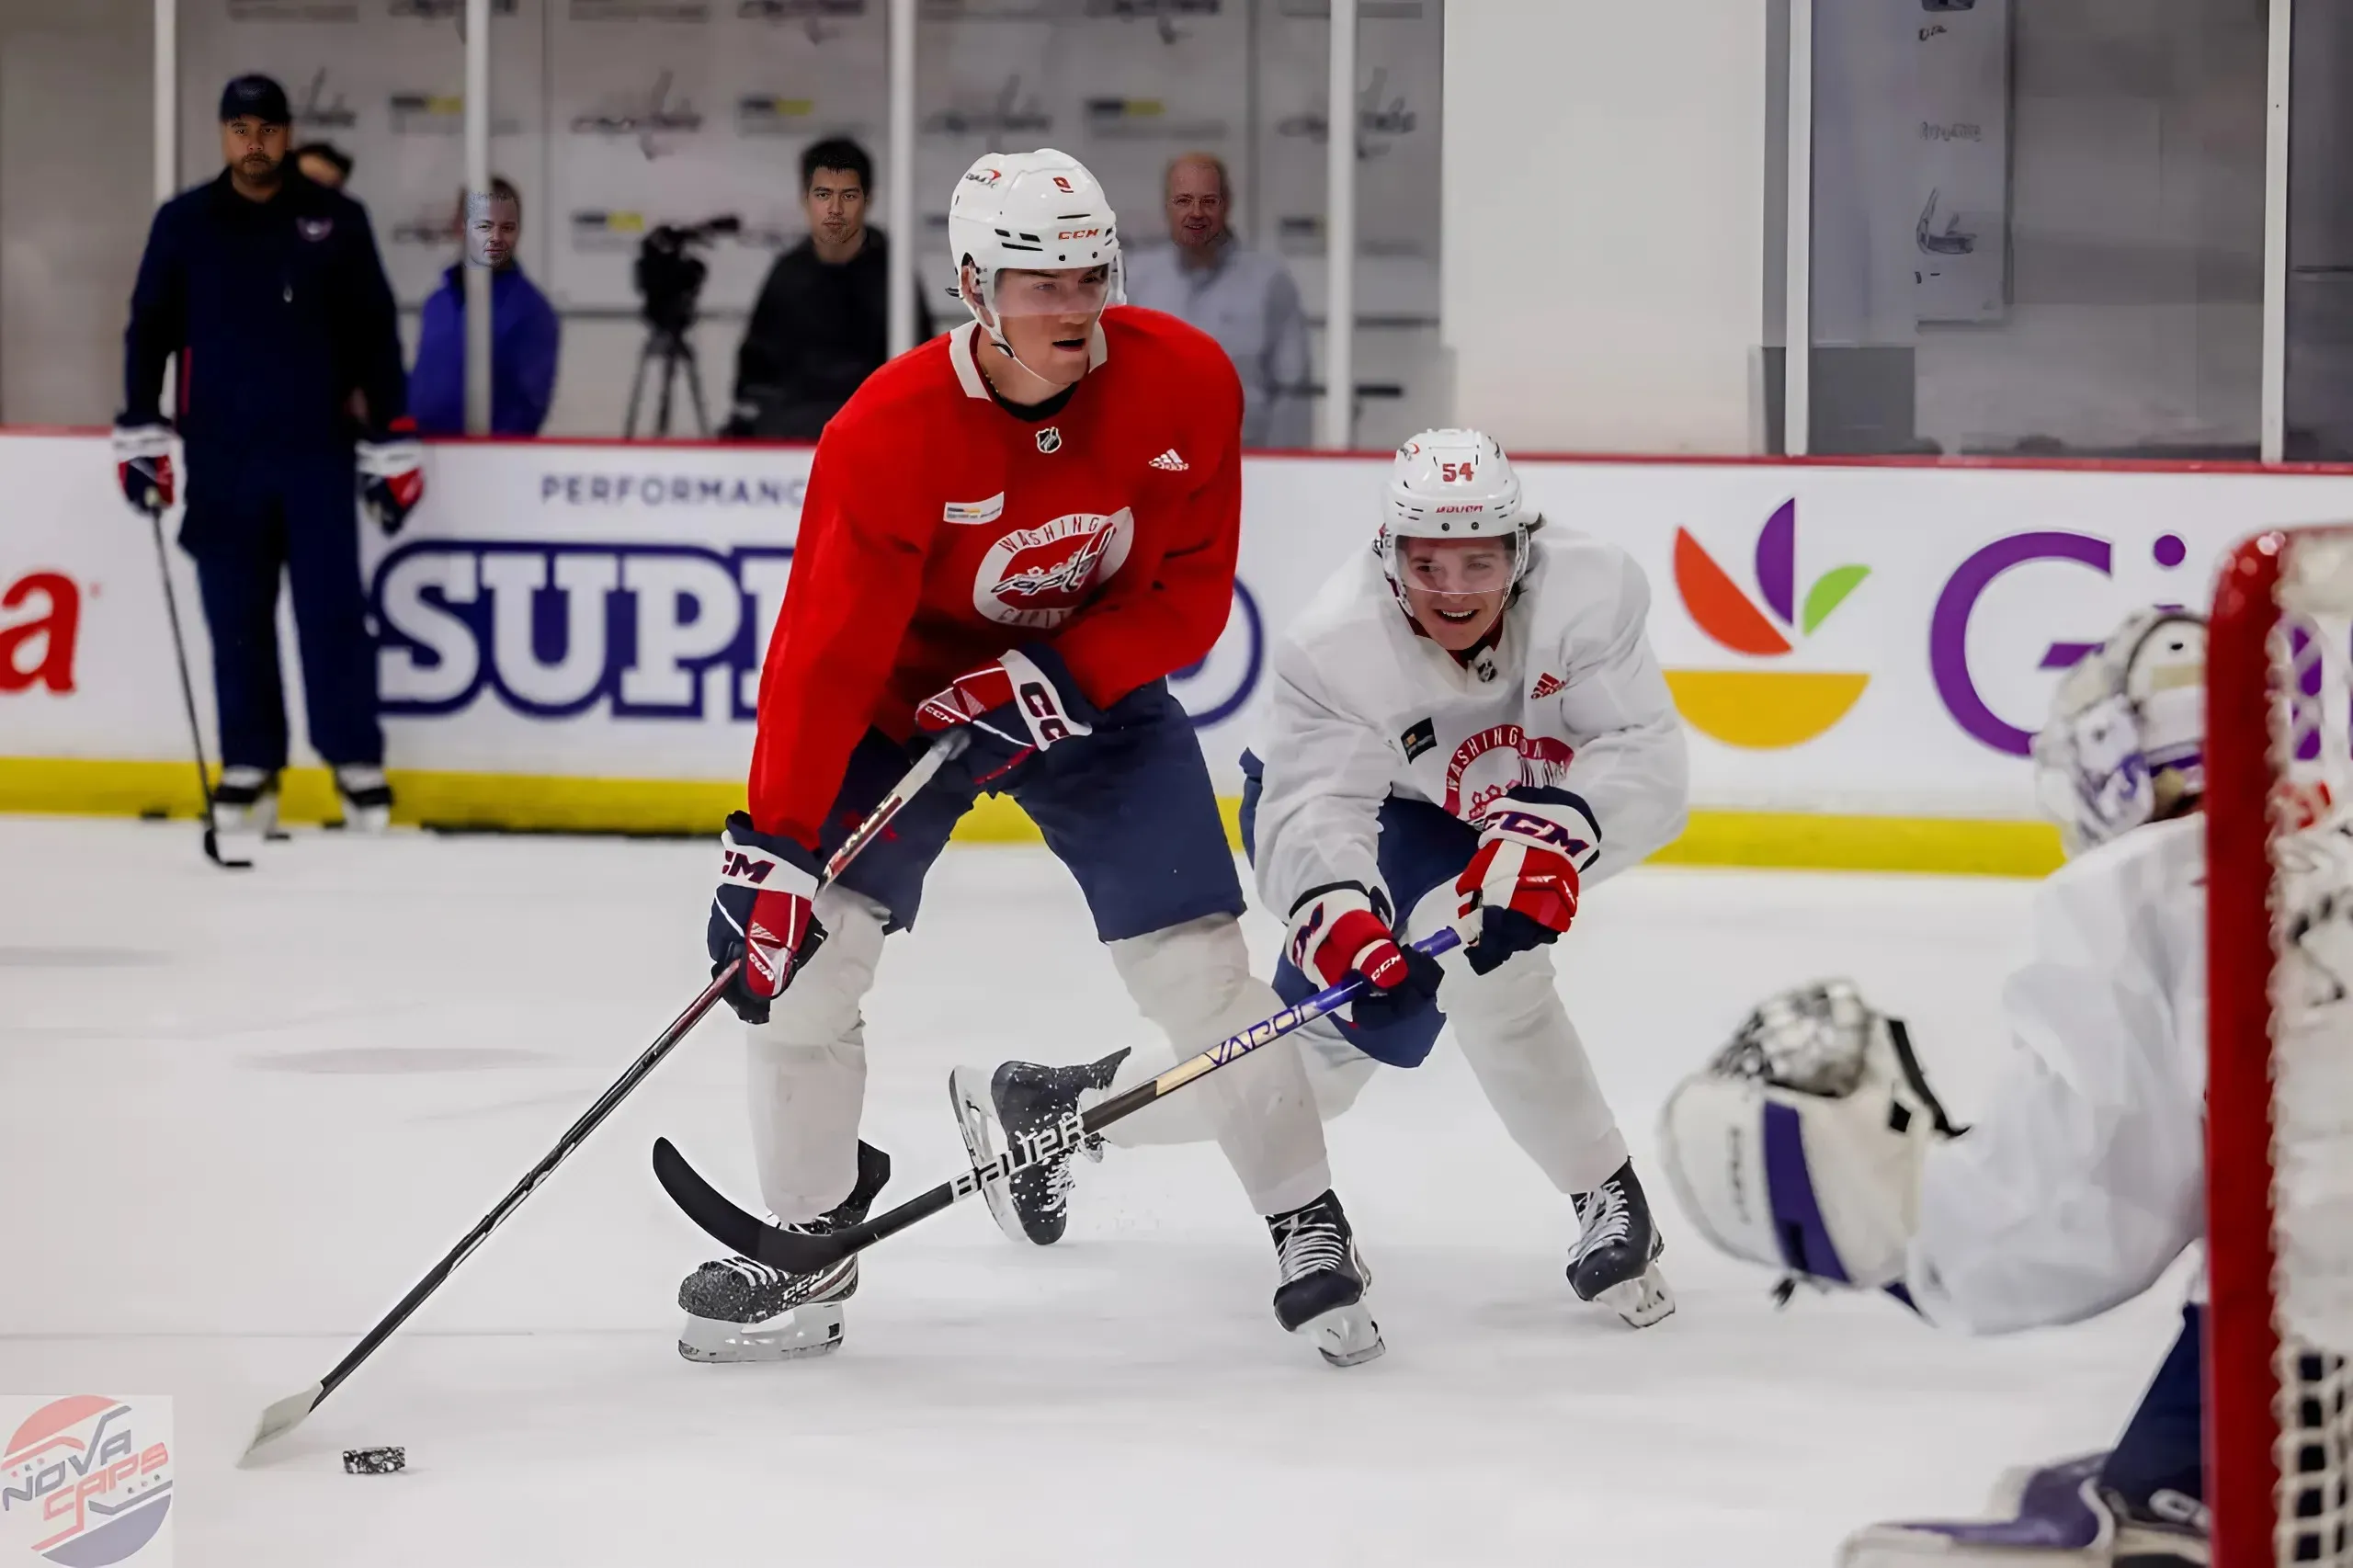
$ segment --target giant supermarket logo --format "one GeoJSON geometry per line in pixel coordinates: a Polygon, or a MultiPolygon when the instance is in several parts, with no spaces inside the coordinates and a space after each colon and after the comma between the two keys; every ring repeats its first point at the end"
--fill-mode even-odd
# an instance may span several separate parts
{"type": "MultiPolygon", "coordinates": [[[[1797,505],[1792,497],[1774,511],[1759,531],[1753,556],[1762,608],[1686,529],[1677,528],[1673,568],[1678,593],[1692,619],[1710,639],[1728,652],[1761,659],[1781,659],[1796,651],[1791,637],[1810,638],[1870,574],[1868,567],[1852,563],[1833,568],[1809,585],[1801,604],[1796,586],[1797,505]]],[[[1742,668],[1669,669],[1664,672],[1678,710],[1691,727],[1724,744],[1753,749],[1777,749],[1797,745],[1828,731],[1850,710],[1870,681],[1868,673],[1742,668]]]]}
{"type": "MultiPolygon", "coordinates": [[[[793,551],[790,546],[757,546],[722,551],[691,546],[420,539],[390,551],[374,572],[369,596],[380,632],[380,678],[383,712],[416,716],[447,714],[492,699],[529,718],[558,722],[595,710],[623,719],[754,719],[768,636],[783,603],[793,551]]],[[[1221,722],[1246,704],[1264,671],[1264,621],[1253,597],[1238,581],[1226,634],[1204,662],[1172,675],[1171,683],[1199,727],[1221,722]]]]}

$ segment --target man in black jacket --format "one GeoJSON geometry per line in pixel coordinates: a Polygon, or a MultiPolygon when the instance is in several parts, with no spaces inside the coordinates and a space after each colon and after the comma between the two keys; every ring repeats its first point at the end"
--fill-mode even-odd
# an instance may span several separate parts
{"type": "Polygon", "coordinates": [[[421,456],[408,413],[393,301],[364,209],[302,176],[288,160],[289,106],[282,86],[265,75],[233,79],[222,95],[223,174],[165,202],[156,212],[135,285],[125,338],[125,403],[114,434],[119,472],[130,504],[156,518],[173,503],[172,436],[159,407],[165,362],[176,355],[176,430],[191,472],[179,543],[194,557],[212,653],[223,765],[214,826],[224,833],[265,833],[274,821],[278,774],[289,756],[275,621],[279,576],[290,578],[313,745],[333,767],[347,825],[377,830],[390,819],[373,644],[358,568],[357,499],[392,533],[422,494],[421,456]]]}
{"type": "MultiPolygon", "coordinates": [[[[724,435],[813,440],[864,379],[889,358],[885,237],[865,222],[872,165],[865,150],[847,139],[831,138],[811,145],[801,159],[804,206],[810,236],[778,258],[765,281],[739,349],[733,414],[724,435]]],[[[916,341],[931,337],[934,329],[917,287],[916,341]]]]}

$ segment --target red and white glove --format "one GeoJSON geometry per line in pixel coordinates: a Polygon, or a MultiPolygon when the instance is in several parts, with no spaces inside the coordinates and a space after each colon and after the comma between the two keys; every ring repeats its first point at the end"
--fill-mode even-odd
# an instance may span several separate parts
{"type": "Polygon", "coordinates": [[[424,494],[423,450],[414,419],[404,416],[392,422],[381,437],[359,442],[355,455],[361,481],[363,503],[387,537],[396,535],[424,494]]]}
{"type": "Polygon", "coordinates": [[[1384,892],[1350,882],[1310,890],[1293,908],[1285,952],[1293,965],[1327,987],[1358,974],[1370,984],[1350,1007],[1351,1021],[1360,1028],[1378,1028],[1413,1017],[1434,999],[1442,972],[1436,960],[1399,943],[1392,928],[1389,901],[1384,892]]]}
{"type": "Polygon", "coordinates": [[[1058,742],[1093,733],[1091,719],[1097,716],[1056,653],[1044,646],[1008,652],[996,660],[964,674],[921,704],[915,715],[918,728],[928,734],[969,725],[973,734],[976,775],[984,776],[1011,766],[1029,750],[1043,751],[1058,742]]]}
{"type": "Polygon", "coordinates": [[[160,517],[176,500],[176,479],[172,457],[173,433],[168,426],[158,423],[115,427],[112,443],[119,481],[126,500],[136,510],[149,517],[160,517]]]}
{"type": "Polygon", "coordinates": [[[1579,863],[1590,864],[1600,834],[1580,804],[1527,801],[1508,795],[1490,807],[1476,824],[1482,835],[1477,850],[1455,884],[1460,899],[1457,926],[1465,940],[1465,958],[1475,973],[1485,974],[1518,953],[1557,939],[1573,924],[1579,900],[1579,863]]]}
{"type": "Polygon", "coordinates": [[[724,997],[747,1023],[766,1023],[770,1004],[823,942],[825,933],[813,913],[819,865],[815,853],[788,836],[759,834],[746,812],[737,812],[728,817],[722,835],[722,869],[707,925],[707,945],[715,975],[740,957],[744,964],[724,997]]]}

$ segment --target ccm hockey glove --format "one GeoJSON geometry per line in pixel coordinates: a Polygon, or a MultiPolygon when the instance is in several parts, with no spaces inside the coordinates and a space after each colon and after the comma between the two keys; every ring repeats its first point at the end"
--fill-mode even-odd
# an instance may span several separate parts
{"type": "Polygon", "coordinates": [[[1336,984],[1352,975],[1361,975],[1370,984],[1349,1008],[1350,1020],[1359,1028],[1379,1029],[1412,1017],[1434,1001],[1443,973],[1436,960],[1399,942],[1392,929],[1390,903],[1384,892],[1350,882],[1310,890],[1294,907],[1285,950],[1292,964],[1324,986],[1336,984]]]}
{"type": "Polygon", "coordinates": [[[1092,733],[1092,720],[1100,716],[1078,687],[1058,654],[1043,645],[1006,653],[998,659],[962,675],[919,706],[915,719],[922,733],[937,733],[960,726],[969,726],[972,738],[969,767],[983,781],[1011,767],[1031,751],[1042,752],[1056,743],[1092,733]]]}
{"type": "Polygon", "coordinates": [[[748,1024],[767,1023],[771,1003],[824,941],[825,932],[813,912],[820,864],[815,853],[787,836],[756,833],[746,812],[731,813],[722,835],[722,869],[707,926],[707,945],[715,975],[739,958],[744,965],[724,995],[730,1006],[748,1024]]]}
{"type": "Polygon", "coordinates": [[[1580,864],[1590,865],[1600,835],[1581,802],[1558,790],[1546,790],[1541,801],[1514,791],[1493,804],[1476,823],[1482,835],[1475,853],[1455,885],[1460,898],[1457,927],[1464,937],[1466,959],[1474,973],[1486,974],[1519,952],[1552,942],[1569,928],[1578,909],[1580,864]]]}

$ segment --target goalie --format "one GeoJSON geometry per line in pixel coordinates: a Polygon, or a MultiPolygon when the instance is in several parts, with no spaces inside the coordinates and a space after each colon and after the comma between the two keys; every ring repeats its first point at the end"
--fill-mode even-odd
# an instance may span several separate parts
{"type": "MultiPolygon", "coordinates": [[[[2204,622],[2181,611],[2139,610],[2064,679],[2033,751],[2039,798],[2059,823],[2071,858],[2037,892],[2030,960],[2006,983],[2002,1006],[2019,1049],[1982,1119],[1961,1136],[1927,1086],[1901,1020],[1876,1015],[1843,980],[1797,989],[1764,1003],[1708,1069],[1677,1087],[1661,1116],[1662,1155],[1673,1187],[1694,1224],[1723,1251],[1821,1283],[1887,1290],[1938,1326],[1984,1335],[2086,1320],[2142,1294],[2201,1235],[2206,1006],[2202,775],[2204,622]]],[[[2112,1452],[2006,1476],[1988,1522],[1875,1525],[1845,1543],[1844,1568],[1885,1568],[1915,1562],[2074,1564],[2206,1562],[2200,1419],[2200,1306],[2190,1304],[2179,1336],[2112,1452]]]]}

